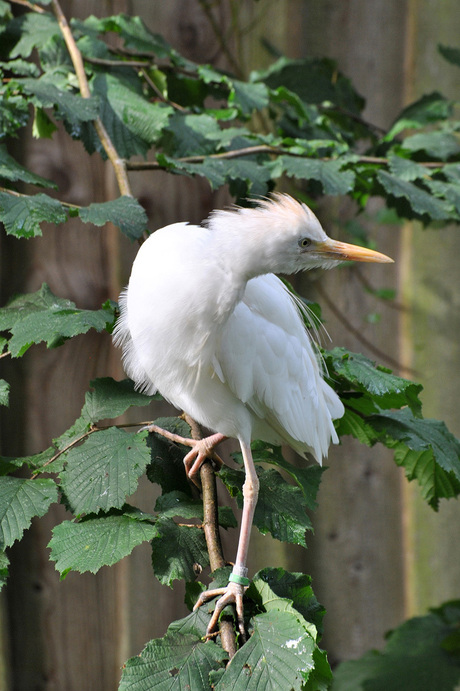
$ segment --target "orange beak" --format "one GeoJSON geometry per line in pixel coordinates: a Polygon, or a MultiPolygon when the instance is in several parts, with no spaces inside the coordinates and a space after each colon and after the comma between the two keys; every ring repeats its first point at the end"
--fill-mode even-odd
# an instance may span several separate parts
{"type": "Polygon", "coordinates": [[[317,243],[316,248],[317,252],[326,258],[335,260],[346,261],[373,262],[382,263],[393,263],[394,260],[383,254],[367,248],[337,241],[328,238],[326,241],[317,243]]]}

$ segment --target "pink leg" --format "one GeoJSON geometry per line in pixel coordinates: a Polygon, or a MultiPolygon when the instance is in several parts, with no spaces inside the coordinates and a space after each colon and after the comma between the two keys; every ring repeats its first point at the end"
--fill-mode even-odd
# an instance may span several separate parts
{"type": "Polygon", "coordinates": [[[221,596],[217,602],[211,619],[208,626],[207,633],[211,633],[217,625],[219,617],[223,609],[229,604],[235,604],[239,631],[244,641],[245,635],[243,612],[243,597],[245,590],[249,584],[247,577],[247,560],[250,536],[255,508],[257,503],[259,484],[251,452],[250,445],[239,440],[243,456],[246,478],[243,487],[243,504],[242,519],[237,553],[234,567],[228,585],[224,588],[206,591],[201,594],[195,605],[194,610],[210,599],[219,595],[221,596]]]}

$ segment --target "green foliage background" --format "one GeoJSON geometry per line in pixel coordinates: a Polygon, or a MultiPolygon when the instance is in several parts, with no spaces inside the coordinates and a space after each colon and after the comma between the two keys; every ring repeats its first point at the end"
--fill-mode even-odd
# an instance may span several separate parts
{"type": "MultiPolygon", "coordinates": [[[[435,91],[402,110],[389,131],[383,132],[362,118],[363,100],[330,59],[276,60],[268,69],[251,73],[247,81],[184,58],[160,36],[151,33],[139,18],[123,15],[70,21],[71,31],[84,65],[90,94],[85,96],[56,16],[57,2],[30,3],[30,10],[13,18],[10,3],[0,1],[1,77],[0,114],[0,218],[7,234],[24,239],[42,235],[42,223],[62,224],[76,216],[95,227],[111,222],[133,242],[145,236],[147,219],[144,209],[121,184],[117,200],[80,207],[48,194],[56,185],[27,169],[11,155],[7,144],[29,126],[37,137],[50,138],[60,125],[92,155],[108,156],[108,142],[118,154],[121,178],[130,170],[161,169],[179,176],[202,176],[214,190],[226,184],[237,201],[271,192],[280,177],[291,180],[298,197],[314,204],[321,195],[349,195],[362,210],[371,196],[381,196],[400,218],[417,219],[424,224],[460,221],[460,148],[454,103],[435,91]],[[110,48],[106,38],[114,33],[120,38],[120,49],[110,48]],[[37,193],[24,194],[22,182],[36,187],[37,193]]],[[[54,528],[50,556],[63,579],[69,571],[94,572],[123,558],[142,542],[151,542],[154,574],[164,585],[183,578],[187,583],[187,601],[191,604],[205,586],[197,581],[195,565],[207,566],[209,558],[202,526],[203,504],[195,499],[182,471],[183,447],[169,444],[162,436],[132,431],[116,421],[128,408],[148,405],[151,398],[135,391],[131,382],[104,378],[93,381],[78,420],[46,449],[24,458],[0,457],[0,582],[7,581],[8,548],[23,536],[33,517],[44,515],[55,501],[64,504],[74,515],[54,528]],[[129,502],[143,473],[163,491],[150,515],[129,502]]],[[[342,665],[333,680],[325,652],[319,647],[323,610],[314,597],[308,576],[269,567],[255,575],[247,594],[245,614],[250,637],[231,660],[219,642],[202,639],[210,616],[207,606],[170,625],[164,637],[149,642],[140,655],[126,662],[119,689],[279,689],[377,689],[454,689],[460,679],[459,603],[449,603],[391,633],[385,650],[342,665]],[[422,686],[432,677],[437,686],[422,686]]],[[[352,435],[368,447],[380,442],[394,451],[395,462],[419,485],[422,496],[434,510],[442,499],[460,494],[460,443],[441,421],[423,418],[419,384],[395,375],[362,355],[337,348],[323,353],[329,376],[347,408],[337,427],[339,435],[352,435]]],[[[37,342],[54,349],[90,329],[112,331],[118,307],[110,300],[96,310],[84,310],[44,285],[35,293],[18,295],[0,310],[0,357],[20,358],[37,342]]],[[[254,522],[259,530],[280,540],[303,546],[311,523],[305,509],[314,509],[322,470],[317,467],[297,468],[284,461],[279,449],[256,441],[253,448],[262,487],[254,522]]],[[[225,467],[218,474],[231,495],[242,501],[243,470],[225,467]]],[[[172,418],[154,421],[165,430],[189,435],[185,422],[172,418]]],[[[232,510],[222,507],[218,519],[223,529],[237,525],[232,510]]],[[[458,49],[440,47],[442,57],[459,66],[458,49]]],[[[0,379],[0,405],[8,405],[9,383],[0,379]]],[[[227,570],[213,574],[216,584],[226,583],[227,570]]]]}

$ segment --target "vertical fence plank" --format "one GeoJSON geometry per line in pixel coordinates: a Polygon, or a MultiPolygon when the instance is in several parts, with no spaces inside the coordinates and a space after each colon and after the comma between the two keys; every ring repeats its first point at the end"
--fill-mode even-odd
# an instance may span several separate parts
{"type": "MultiPolygon", "coordinates": [[[[455,226],[426,230],[415,224],[407,226],[405,242],[405,272],[403,278],[403,288],[406,300],[413,308],[405,316],[402,347],[411,365],[416,369],[424,388],[423,398],[425,416],[444,420],[455,435],[460,436],[460,416],[458,404],[458,389],[460,365],[460,352],[458,346],[460,331],[459,307],[460,279],[457,260],[460,250],[459,228],[455,226]]],[[[458,503],[451,500],[441,502],[439,513],[435,513],[421,501],[416,488],[408,487],[406,491],[408,536],[407,567],[410,586],[407,606],[409,614],[424,613],[427,609],[450,599],[458,598],[460,593],[460,554],[456,546],[456,537],[460,528],[460,508],[458,503]]],[[[458,99],[459,68],[446,62],[438,52],[438,44],[457,47],[460,28],[460,17],[457,3],[452,1],[424,3],[414,0],[409,3],[412,29],[407,61],[409,68],[407,90],[411,101],[423,94],[438,91],[453,99],[458,99]]]]}

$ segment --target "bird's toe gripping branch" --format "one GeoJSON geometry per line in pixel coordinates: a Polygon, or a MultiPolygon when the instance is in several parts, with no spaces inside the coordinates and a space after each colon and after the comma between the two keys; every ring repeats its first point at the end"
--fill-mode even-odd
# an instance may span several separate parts
{"type": "Polygon", "coordinates": [[[184,464],[188,478],[196,483],[196,478],[202,465],[206,460],[211,459],[217,464],[219,468],[223,465],[223,461],[214,450],[217,445],[226,438],[224,435],[217,433],[199,440],[189,440],[187,445],[192,446],[191,450],[184,458],[184,464]]]}
{"type": "Polygon", "coordinates": [[[206,460],[210,459],[220,468],[224,463],[214,450],[216,446],[226,438],[223,434],[217,433],[202,439],[197,440],[181,436],[159,427],[151,423],[140,428],[139,432],[146,430],[151,433],[155,433],[175,443],[181,444],[185,446],[191,447],[191,451],[184,457],[184,464],[187,475],[192,482],[199,486],[197,476],[201,467],[206,460]]]}
{"type": "Polygon", "coordinates": [[[211,635],[217,627],[220,615],[227,605],[234,604],[236,611],[238,629],[244,643],[246,636],[244,622],[243,599],[244,593],[250,582],[247,576],[247,568],[235,566],[230,576],[227,587],[204,591],[199,597],[194,607],[194,611],[206,602],[215,597],[220,596],[216,603],[214,611],[207,628],[207,636],[211,635]]]}

